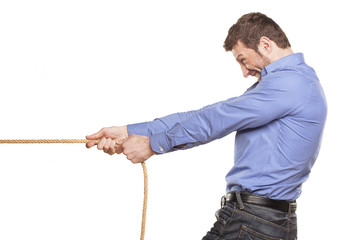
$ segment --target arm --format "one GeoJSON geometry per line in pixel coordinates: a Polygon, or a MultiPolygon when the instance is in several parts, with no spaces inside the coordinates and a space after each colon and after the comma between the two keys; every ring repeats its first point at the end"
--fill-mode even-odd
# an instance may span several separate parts
{"type": "MultiPolygon", "coordinates": [[[[152,121],[146,122],[127,125],[128,131],[129,136],[133,134],[141,135],[149,137],[153,135],[161,132],[166,131],[174,127],[177,123],[185,121],[190,118],[205,110],[213,107],[222,103],[223,102],[219,102],[204,107],[200,109],[186,112],[181,112],[168,115],[164,117],[158,118],[152,121]]],[[[236,98],[232,98],[228,100],[226,101],[228,101],[236,98]]]]}
{"type": "Polygon", "coordinates": [[[294,74],[286,78],[273,76],[260,83],[256,88],[239,97],[227,100],[198,112],[189,118],[181,122],[176,123],[171,129],[155,134],[150,137],[150,143],[153,150],[158,153],[163,153],[180,149],[186,149],[218,139],[223,137],[234,131],[260,127],[274,120],[295,112],[301,109],[308,93],[306,83],[306,79],[297,76],[294,74]]]}
{"type": "Polygon", "coordinates": [[[207,109],[222,103],[220,102],[202,108],[198,110],[172,114],[161,118],[158,118],[153,121],[117,127],[107,127],[94,134],[85,137],[90,140],[86,145],[87,149],[97,145],[98,149],[112,155],[116,153],[120,154],[123,153],[134,163],[142,162],[157,153],[153,151],[150,145],[150,140],[149,136],[170,129],[178,123],[183,121],[207,109]]]}
{"type": "MultiPolygon", "coordinates": [[[[163,153],[173,151],[179,149],[185,149],[200,145],[225,136],[231,132],[251,128],[259,127],[289,114],[293,114],[302,109],[302,105],[306,99],[308,92],[307,81],[296,76],[283,77],[279,78],[275,75],[270,79],[265,79],[255,88],[248,91],[242,96],[229,99],[225,101],[210,105],[199,110],[188,112],[188,118],[181,121],[176,117],[180,121],[175,121],[167,125],[162,122],[156,130],[148,130],[152,127],[145,127],[148,136],[141,136],[133,134],[121,143],[121,151],[134,163],[143,162],[156,153],[163,153]]],[[[156,120],[152,122],[143,124],[153,124],[156,120]]],[[[164,117],[161,121],[167,122],[164,117]]]]}

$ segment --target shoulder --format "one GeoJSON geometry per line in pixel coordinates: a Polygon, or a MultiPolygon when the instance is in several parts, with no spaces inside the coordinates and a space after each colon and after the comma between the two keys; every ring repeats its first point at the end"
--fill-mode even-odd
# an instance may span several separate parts
{"type": "Polygon", "coordinates": [[[311,80],[308,74],[304,74],[304,72],[300,71],[297,69],[285,69],[268,75],[263,79],[259,82],[261,83],[258,85],[264,88],[271,88],[271,89],[275,88],[281,90],[281,89],[290,91],[293,90],[299,91],[307,89],[311,84],[311,80]]]}

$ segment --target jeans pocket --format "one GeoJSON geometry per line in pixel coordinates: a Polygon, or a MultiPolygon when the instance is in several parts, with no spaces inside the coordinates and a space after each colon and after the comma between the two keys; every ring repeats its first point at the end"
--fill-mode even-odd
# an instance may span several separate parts
{"type": "Polygon", "coordinates": [[[225,206],[217,211],[216,211],[215,215],[218,222],[223,223],[221,224],[226,225],[227,221],[230,219],[233,214],[234,210],[234,206],[229,204],[225,206]]]}
{"type": "Polygon", "coordinates": [[[253,230],[243,225],[241,230],[240,233],[238,240],[282,240],[282,238],[278,238],[269,236],[266,235],[253,230]]]}

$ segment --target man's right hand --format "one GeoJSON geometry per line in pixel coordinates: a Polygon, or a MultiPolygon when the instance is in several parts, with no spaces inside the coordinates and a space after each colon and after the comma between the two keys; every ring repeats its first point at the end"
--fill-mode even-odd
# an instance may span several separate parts
{"type": "Polygon", "coordinates": [[[98,132],[94,134],[87,136],[86,135],[86,139],[91,140],[86,145],[87,148],[90,148],[96,145],[99,150],[103,150],[104,152],[109,154],[112,155],[115,153],[121,154],[122,153],[122,149],[121,145],[128,137],[128,131],[127,126],[116,126],[112,127],[106,127],[102,129],[98,132]]]}

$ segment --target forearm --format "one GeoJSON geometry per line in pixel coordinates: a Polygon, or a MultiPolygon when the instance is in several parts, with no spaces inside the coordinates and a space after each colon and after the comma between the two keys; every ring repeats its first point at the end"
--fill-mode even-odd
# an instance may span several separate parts
{"type": "Polygon", "coordinates": [[[132,124],[127,125],[128,129],[129,136],[133,134],[141,135],[150,137],[151,136],[171,129],[178,123],[185,121],[190,118],[209,108],[210,108],[222,103],[223,102],[219,102],[209,105],[197,110],[194,110],[185,112],[181,112],[168,115],[164,117],[154,119],[153,121],[144,122],[140,123],[132,124]]]}
{"type": "Polygon", "coordinates": [[[176,113],[165,116],[166,117],[157,118],[152,121],[142,122],[143,123],[129,124],[128,127],[128,131],[129,135],[135,134],[140,135],[147,136],[151,136],[157,133],[165,131],[172,128],[177,122],[181,122],[182,121],[192,114],[193,110],[189,112],[181,113],[176,113]]]}

